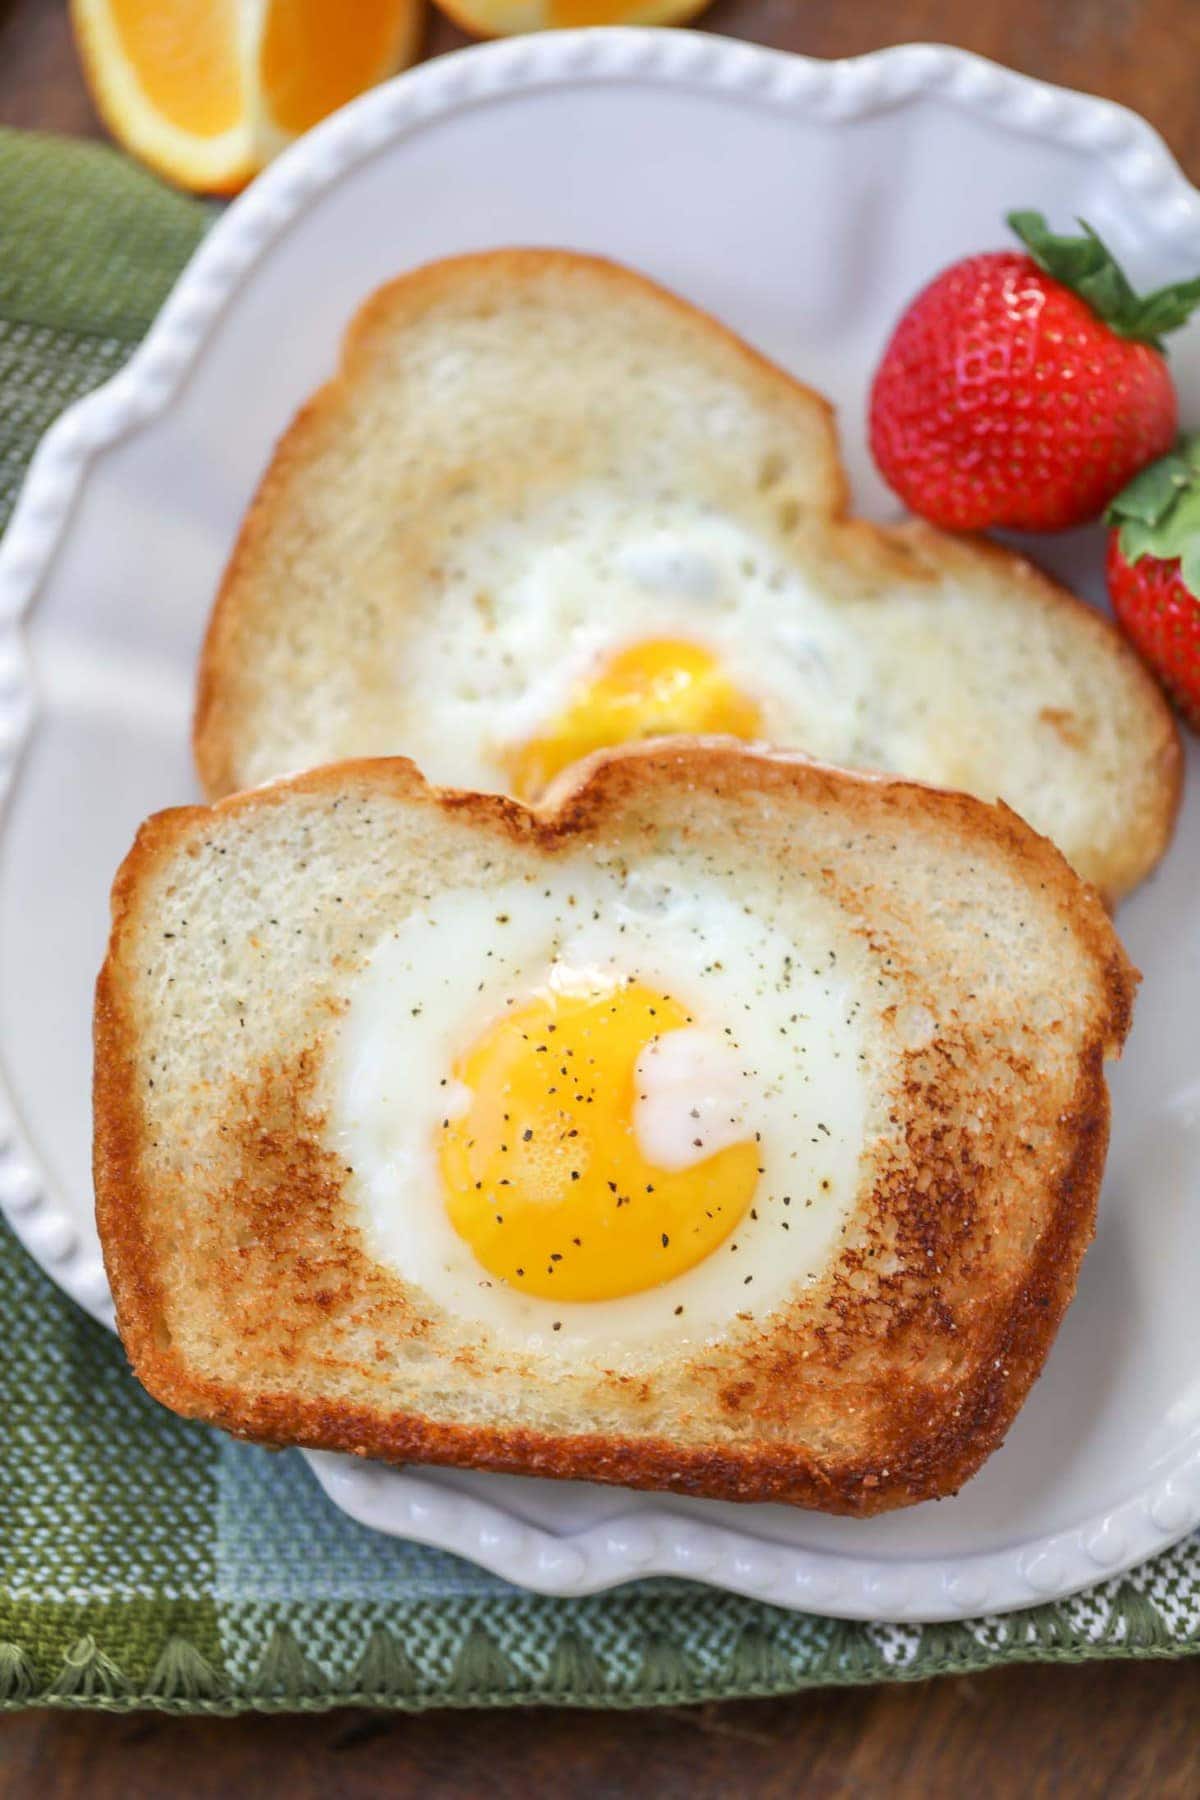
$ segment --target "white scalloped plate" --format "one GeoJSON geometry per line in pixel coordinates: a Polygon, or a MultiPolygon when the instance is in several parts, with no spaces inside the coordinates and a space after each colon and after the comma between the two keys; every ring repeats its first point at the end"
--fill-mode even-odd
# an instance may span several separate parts
{"type": "MultiPolygon", "coordinates": [[[[89,997],[106,930],[108,880],[145,813],[195,794],[186,744],[192,667],[214,582],[275,434],[333,363],[340,329],[366,292],[397,271],[443,253],[516,241],[568,244],[624,258],[704,304],[838,400],[860,506],[887,510],[862,448],[863,387],[891,317],[934,268],[998,240],[1006,206],[1038,203],[1057,221],[1087,215],[1147,283],[1200,268],[1200,203],[1148,126],[1114,106],[1041,86],[956,51],[909,46],[843,64],[820,64],[684,32],[554,34],[480,48],[429,64],[355,103],[279,161],[214,228],[131,365],[57,424],[40,449],[0,558],[0,764],[11,790],[0,836],[0,1029],[7,1094],[0,1124],[0,1203],[29,1249],[80,1304],[112,1323],[90,1210],[89,997]]],[[[957,1499],[868,1523],[450,1471],[393,1471],[331,1456],[310,1458],[325,1491],[350,1514],[382,1530],[442,1545],[532,1588],[577,1595],[649,1573],[688,1575],[786,1605],[852,1617],[943,1620],[1059,1596],[1160,1550],[1200,1521],[1200,1310],[1195,1303],[1200,1183],[1200,801],[1194,780],[1178,840],[1162,873],[1122,911],[1121,928],[1146,977],[1130,1052],[1114,1077],[1115,1129],[1097,1241],[1049,1366],[1003,1449],[957,1499]]],[[[1086,532],[1039,547],[1062,573],[1096,594],[1097,538],[1086,532]]],[[[1191,418],[1200,417],[1200,335],[1188,331],[1172,353],[1191,418]]]]}

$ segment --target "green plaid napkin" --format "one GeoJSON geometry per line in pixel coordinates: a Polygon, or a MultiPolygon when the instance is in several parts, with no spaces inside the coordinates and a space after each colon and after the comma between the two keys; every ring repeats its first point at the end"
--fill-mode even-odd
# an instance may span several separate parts
{"type": "MultiPolygon", "coordinates": [[[[532,1597],[446,1554],[372,1535],[329,1504],[296,1454],[270,1454],[176,1419],[141,1393],[115,1340],[66,1301],[0,1225],[0,1703],[203,1711],[319,1709],[351,1701],[404,1708],[556,1702],[611,1707],[667,1704],[976,1669],[1007,1661],[1181,1655],[1200,1647],[1200,1538],[1077,1598],[1009,1617],[938,1627],[858,1626],[792,1613],[682,1582],[648,1581],[578,1602],[532,1597]]],[[[0,132],[0,526],[39,435],[63,407],[119,368],[143,334],[211,216],[203,205],[174,195],[108,150],[0,132]]]]}

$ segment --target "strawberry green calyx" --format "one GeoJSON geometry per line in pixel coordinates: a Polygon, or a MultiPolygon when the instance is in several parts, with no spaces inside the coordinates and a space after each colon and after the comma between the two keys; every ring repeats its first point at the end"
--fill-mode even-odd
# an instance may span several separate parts
{"type": "Polygon", "coordinates": [[[1179,560],[1181,577],[1190,592],[1200,597],[1200,434],[1182,437],[1173,451],[1144,468],[1113,501],[1105,514],[1108,523],[1117,528],[1120,551],[1131,566],[1147,554],[1163,561],[1179,560]]]}
{"type": "Polygon", "coordinates": [[[1200,277],[1138,295],[1110,250],[1087,222],[1080,219],[1082,236],[1059,235],[1050,231],[1041,212],[1021,210],[1009,213],[1006,220],[1041,269],[1077,294],[1116,335],[1163,350],[1162,337],[1184,324],[1200,301],[1200,277]]]}

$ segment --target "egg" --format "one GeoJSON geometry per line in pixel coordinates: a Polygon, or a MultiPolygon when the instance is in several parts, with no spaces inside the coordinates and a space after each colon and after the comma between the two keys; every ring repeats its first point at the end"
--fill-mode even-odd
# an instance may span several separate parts
{"type": "Polygon", "coordinates": [[[333,1045],[332,1123],[364,1248],[437,1312],[477,1323],[502,1346],[569,1357],[639,1345],[682,1346],[716,1339],[738,1320],[766,1317],[825,1271],[856,1193],[867,1111],[856,988],[818,942],[806,957],[777,926],[719,886],[682,887],[678,867],[652,859],[638,869],[554,862],[527,879],[441,893],[435,909],[413,911],[369,949],[346,994],[333,1045]]]}
{"type": "Polygon", "coordinates": [[[737,688],[712,651],[683,640],[647,639],[633,642],[609,657],[592,677],[579,680],[564,709],[524,744],[506,754],[510,786],[515,796],[535,801],[556,774],[593,751],[649,736],[675,733],[720,734],[751,741],[760,734],[762,718],[760,707],[737,688]]]}
{"type": "Polygon", "coordinates": [[[861,630],[853,634],[833,599],[818,592],[781,547],[712,507],[681,497],[639,502],[600,489],[578,491],[463,537],[436,572],[436,601],[414,615],[393,680],[397,738],[430,779],[441,784],[511,792],[533,801],[562,769],[594,749],[679,731],[804,744],[810,752],[844,762],[849,744],[871,761],[870,739],[887,708],[861,630]]]}

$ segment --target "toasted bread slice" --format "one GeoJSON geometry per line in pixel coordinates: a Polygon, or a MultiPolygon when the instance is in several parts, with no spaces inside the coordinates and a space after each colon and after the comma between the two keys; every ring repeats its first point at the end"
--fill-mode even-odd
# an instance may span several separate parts
{"type": "MultiPolygon", "coordinates": [[[[430,789],[405,759],[337,764],[205,807],[162,812],[144,826],[114,885],[112,936],[96,1003],[95,1158],[97,1216],[123,1339],[139,1378],[167,1406],[257,1440],[867,1514],[954,1492],[1000,1442],[1046,1357],[1090,1240],[1109,1127],[1103,1064],[1126,1037],[1136,979],[1098,897],[1010,810],[949,792],[708,741],[675,739],[593,758],[549,810],[529,811],[508,799],[430,789]],[[696,1335],[670,1287],[648,1329],[605,1336],[586,1303],[531,1302],[560,1323],[509,1333],[493,1281],[477,1268],[480,1306],[449,1306],[399,1270],[349,1154],[338,1062],[354,994],[413,917],[445,923],[462,894],[505,895],[516,882],[530,895],[608,895],[579,909],[598,919],[649,891],[701,897],[701,918],[745,917],[791,947],[781,966],[838,973],[842,1025],[820,1060],[848,1060],[844,1104],[799,1139],[790,1196],[760,1188],[753,1220],[773,1219],[779,1258],[793,1255],[787,1221],[809,1220],[809,1246],[768,1305],[751,1303],[741,1224],[705,1264],[726,1315],[696,1335]],[[813,1174],[827,1140],[850,1142],[845,1193],[813,1174]]],[[[437,1111],[447,1070],[424,1061],[407,1005],[395,1022],[405,1104],[427,1088],[437,1111]]],[[[456,971],[448,949],[417,967],[430,1003],[456,971]]],[[[486,958],[515,923],[508,907],[460,953],[486,958]]],[[[803,1111],[801,1080],[760,1066],[755,1078],[803,1111]]],[[[436,1179],[417,1198],[430,1218],[446,1205],[436,1179]]],[[[719,924],[704,952],[728,955],[719,924]]]]}
{"type": "Polygon", "coordinates": [[[625,268],[564,252],[505,250],[427,266],[378,291],[349,327],[339,372],[285,432],[244,524],[211,621],[201,663],[195,730],[196,763],[210,798],[338,757],[405,753],[436,783],[537,797],[513,775],[524,745],[573,709],[585,750],[618,740],[596,724],[582,691],[631,640],[695,640],[731,675],[756,726],[634,712],[624,736],[727,729],[853,767],[888,770],[1006,801],[1059,844],[1076,870],[1114,900],[1147,873],[1167,846],[1179,798],[1182,756],[1170,709],[1109,622],[1009,552],[914,525],[891,531],[842,519],[847,495],[830,406],[704,315],[625,268]]]}

